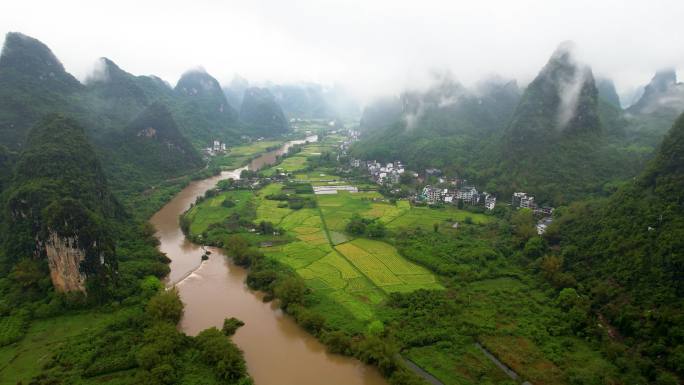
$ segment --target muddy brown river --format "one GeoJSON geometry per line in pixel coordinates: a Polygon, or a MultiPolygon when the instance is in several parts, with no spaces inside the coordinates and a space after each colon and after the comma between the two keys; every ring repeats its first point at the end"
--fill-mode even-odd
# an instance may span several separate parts
{"type": "MultiPolygon", "coordinates": [[[[156,227],[161,249],[171,260],[171,271],[167,279],[167,286],[176,285],[185,306],[184,314],[180,326],[186,334],[195,335],[205,328],[215,326],[220,328],[225,317],[235,317],[245,322],[233,337],[233,341],[243,350],[249,371],[256,385],[388,385],[376,369],[353,359],[327,353],[325,347],[296,324],[292,318],[284,314],[274,304],[262,302],[262,294],[248,289],[244,283],[247,273],[244,269],[234,265],[219,249],[211,248],[212,253],[208,261],[199,263],[204,250],[186,239],[179,226],[178,218],[197,198],[216,185],[219,180],[229,178],[238,178],[243,168],[224,172],[217,176],[191,183],[151,218],[151,223],[156,227]]],[[[287,143],[277,150],[269,152],[253,160],[246,168],[256,170],[275,161],[277,155],[284,153],[290,145],[304,141],[294,141],[287,143]]]]}

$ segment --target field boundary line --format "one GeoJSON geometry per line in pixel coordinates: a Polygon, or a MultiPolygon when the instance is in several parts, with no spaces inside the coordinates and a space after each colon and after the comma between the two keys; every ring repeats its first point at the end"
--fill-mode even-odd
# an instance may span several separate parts
{"type": "MultiPolygon", "coordinates": [[[[328,239],[330,245],[336,253],[350,264],[352,268],[356,270],[361,276],[368,280],[370,284],[382,293],[384,293],[383,289],[370,279],[370,277],[361,270],[350,260],[346,257],[343,253],[336,249],[335,245],[333,245],[326,222],[321,209],[317,206],[318,212],[322,223],[323,229],[328,239]]],[[[350,239],[347,243],[351,241],[350,239]]]]}

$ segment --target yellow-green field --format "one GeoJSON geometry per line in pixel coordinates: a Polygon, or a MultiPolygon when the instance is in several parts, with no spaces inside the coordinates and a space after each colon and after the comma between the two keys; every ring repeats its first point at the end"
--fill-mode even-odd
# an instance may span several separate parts
{"type": "Polygon", "coordinates": [[[267,220],[282,228],[295,237],[295,241],[286,244],[261,249],[265,254],[289,266],[296,271],[316,294],[327,298],[321,306],[328,302],[336,303],[359,320],[368,321],[374,319],[374,308],[389,292],[403,292],[421,289],[441,289],[434,275],[424,268],[414,264],[401,257],[393,246],[377,240],[357,239],[350,241],[344,230],[347,221],[354,212],[374,212],[378,217],[383,216],[390,218],[410,208],[405,202],[394,205],[378,203],[382,196],[376,192],[351,194],[346,193],[316,196],[318,207],[295,210],[277,207],[281,202],[265,199],[267,195],[283,192],[282,184],[271,184],[257,193],[257,221],[267,220]]]}
{"type": "Polygon", "coordinates": [[[440,289],[443,287],[437,283],[434,275],[424,268],[408,261],[399,255],[394,247],[386,243],[379,241],[360,238],[334,247],[349,261],[371,281],[385,292],[407,292],[419,289],[440,289]]]}
{"type": "Polygon", "coordinates": [[[367,218],[376,218],[392,229],[421,227],[430,230],[435,223],[458,222],[464,221],[469,216],[474,223],[481,224],[490,220],[486,215],[459,210],[454,207],[447,207],[436,209],[412,206],[408,201],[402,200],[393,204],[384,199],[381,194],[374,192],[362,192],[358,193],[338,192],[338,194],[324,195],[317,196],[318,202],[330,230],[343,231],[350,218],[356,213],[367,218]]]}

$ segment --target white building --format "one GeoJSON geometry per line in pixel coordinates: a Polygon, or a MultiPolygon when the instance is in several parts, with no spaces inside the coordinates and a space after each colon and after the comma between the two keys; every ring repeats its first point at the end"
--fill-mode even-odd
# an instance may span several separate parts
{"type": "Polygon", "coordinates": [[[511,205],[516,208],[524,208],[535,209],[537,206],[533,196],[529,196],[523,192],[515,192],[512,197],[511,205]]]}
{"type": "Polygon", "coordinates": [[[493,210],[495,208],[496,204],[496,197],[492,195],[485,192],[484,194],[485,196],[485,208],[489,210],[493,210]]]}
{"type": "Polygon", "coordinates": [[[475,204],[479,203],[479,196],[478,192],[476,188],[471,186],[468,186],[456,191],[456,199],[464,201],[464,203],[475,204]]]}

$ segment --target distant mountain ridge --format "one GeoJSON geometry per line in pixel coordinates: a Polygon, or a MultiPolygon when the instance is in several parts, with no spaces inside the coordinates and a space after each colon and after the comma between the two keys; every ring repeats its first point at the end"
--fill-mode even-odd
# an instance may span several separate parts
{"type": "Polygon", "coordinates": [[[587,195],[602,193],[605,184],[636,174],[647,152],[634,153],[630,147],[627,126],[612,82],[601,80],[601,93],[595,82],[591,68],[575,59],[572,44],[562,43],[532,81],[522,92],[514,81],[496,78],[483,82],[469,89],[447,76],[425,91],[404,92],[398,99],[386,99],[365,109],[361,122],[362,139],[351,148],[352,156],[387,161],[400,159],[418,170],[433,167],[474,180],[487,191],[506,196],[515,191],[525,191],[536,195],[540,201],[558,204],[587,195]]]}
{"type": "Polygon", "coordinates": [[[629,107],[628,111],[637,114],[645,114],[664,113],[673,115],[677,115],[684,111],[684,83],[677,82],[677,76],[674,69],[665,69],[657,72],[648,85],[644,88],[644,92],[639,100],[633,105],[629,107]]]}
{"type": "Polygon", "coordinates": [[[269,90],[265,88],[251,87],[245,90],[240,112],[240,119],[246,126],[248,132],[263,135],[283,134],[289,130],[289,124],[282,110],[269,90]]]}

